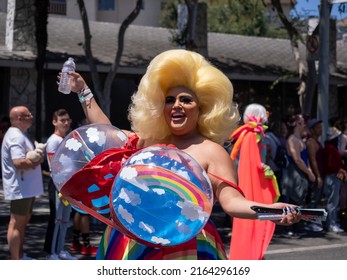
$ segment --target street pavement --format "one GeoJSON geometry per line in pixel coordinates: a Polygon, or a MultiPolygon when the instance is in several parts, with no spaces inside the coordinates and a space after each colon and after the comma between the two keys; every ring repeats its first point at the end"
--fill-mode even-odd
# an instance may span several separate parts
{"type": "MultiPolygon", "coordinates": [[[[48,176],[44,176],[44,186],[45,190],[44,195],[39,197],[36,199],[31,220],[27,228],[24,247],[24,252],[30,257],[37,259],[46,259],[46,254],[43,250],[47,225],[49,217],[49,207],[47,185],[49,178],[48,176]]],[[[2,184],[0,184],[0,260],[4,260],[9,259],[9,255],[7,241],[7,229],[9,218],[9,202],[4,200],[2,184]]],[[[90,234],[91,244],[96,246],[98,245],[105,228],[104,224],[92,218],[90,220],[90,234]]],[[[72,222],[71,225],[68,229],[66,239],[66,250],[71,243],[72,239],[72,222]]],[[[96,258],[89,256],[85,256],[78,254],[73,255],[82,260],[91,260],[96,258]]]]}
{"type": "MultiPolygon", "coordinates": [[[[274,236],[268,249],[265,255],[265,260],[347,260],[347,233],[338,234],[324,232],[305,232],[306,234],[298,239],[283,237],[283,231],[284,227],[277,226],[274,236]]],[[[47,191],[47,185],[48,177],[44,176],[45,194],[36,200],[32,218],[27,228],[24,250],[27,255],[36,259],[46,259],[46,255],[43,249],[44,240],[49,213],[47,191]]],[[[9,259],[7,240],[6,238],[9,212],[9,203],[3,199],[3,191],[1,183],[0,186],[0,260],[4,260],[9,259]]],[[[227,252],[229,251],[230,241],[231,224],[230,220],[217,204],[213,209],[212,218],[216,225],[225,246],[227,252]]],[[[91,217],[91,241],[93,245],[98,245],[104,230],[107,226],[91,217]]],[[[72,240],[72,226],[68,230],[66,239],[67,249],[72,240]]],[[[96,259],[92,257],[75,254],[80,260],[89,260],[96,259]]]]}
{"type": "MultiPolygon", "coordinates": [[[[346,232],[338,234],[324,231],[320,232],[304,231],[304,223],[302,220],[298,225],[299,232],[303,234],[300,238],[290,238],[285,234],[287,227],[283,226],[277,226],[273,237],[264,257],[265,260],[347,260],[347,234],[346,232]]],[[[221,237],[228,254],[230,247],[230,240],[231,224],[218,205],[216,205],[212,214],[212,218],[216,225],[221,237]]]]}

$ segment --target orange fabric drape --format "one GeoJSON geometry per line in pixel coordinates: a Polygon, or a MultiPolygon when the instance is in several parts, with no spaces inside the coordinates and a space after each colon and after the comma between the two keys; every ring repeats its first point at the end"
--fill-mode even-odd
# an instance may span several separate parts
{"type": "MultiPolygon", "coordinates": [[[[247,199],[263,203],[273,203],[276,199],[277,195],[276,190],[273,184],[273,179],[265,177],[260,155],[259,146],[257,142],[257,133],[250,129],[251,125],[247,124],[244,127],[244,133],[240,133],[241,129],[237,131],[239,136],[241,135],[242,141],[240,138],[239,144],[236,148],[240,153],[238,169],[239,185],[247,199]]],[[[264,255],[271,240],[275,229],[275,224],[270,221],[251,220],[234,218],[232,226],[232,234],[229,259],[236,260],[256,260],[263,259],[264,255]]],[[[233,157],[237,154],[234,150],[233,157]]]]}

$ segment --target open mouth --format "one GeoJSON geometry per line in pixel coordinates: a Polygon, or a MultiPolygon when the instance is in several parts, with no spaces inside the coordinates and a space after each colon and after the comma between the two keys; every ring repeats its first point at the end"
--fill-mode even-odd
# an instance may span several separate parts
{"type": "Polygon", "coordinates": [[[174,120],[180,120],[184,118],[185,118],[185,114],[180,112],[176,112],[171,114],[171,118],[174,120]]]}

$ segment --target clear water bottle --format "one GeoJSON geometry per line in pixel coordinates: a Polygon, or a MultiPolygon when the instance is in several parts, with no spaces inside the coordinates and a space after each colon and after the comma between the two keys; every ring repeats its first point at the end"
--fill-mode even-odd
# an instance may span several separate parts
{"type": "Polygon", "coordinates": [[[63,67],[61,71],[61,75],[59,83],[58,91],[63,93],[65,94],[69,94],[71,91],[71,78],[68,72],[74,72],[76,67],[75,63],[73,58],[69,57],[67,61],[63,64],[63,67]]]}

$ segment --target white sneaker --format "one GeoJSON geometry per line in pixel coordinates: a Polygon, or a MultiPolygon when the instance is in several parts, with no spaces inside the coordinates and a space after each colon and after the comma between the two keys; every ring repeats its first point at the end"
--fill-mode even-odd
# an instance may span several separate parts
{"type": "Polygon", "coordinates": [[[314,223],[308,223],[310,224],[306,224],[304,227],[305,230],[316,232],[320,232],[323,231],[323,227],[318,224],[314,223]]]}
{"type": "Polygon", "coordinates": [[[329,226],[329,232],[340,233],[344,232],[345,231],[338,226],[339,225],[331,225],[333,226],[329,226]]]}
{"type": "Polygon", "coordinates": [[[72,256],[69,252],[65,251],[61,251],[58,256],[60,258],[58,259],[65,260],[77,260],[78,258],[74,256],[72,256]]]}
{"type": "Polygon", "coordinates": [[[57,254],[52,254],[50,255],[49,255],[45,258],[48,260],[60,260],[60,259],[57,254]]]}

